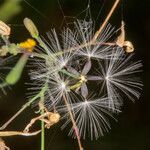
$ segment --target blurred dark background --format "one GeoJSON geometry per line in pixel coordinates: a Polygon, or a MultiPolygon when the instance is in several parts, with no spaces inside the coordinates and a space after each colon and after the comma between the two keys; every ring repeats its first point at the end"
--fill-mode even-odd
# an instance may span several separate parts
{"type": "MultiPolygon", "coordinates": [[[[110,23],[117,28],[119,27],[121,19],[123,18],[126,24],[127,39],[133,41],[135,48],[137,58],[142,60],[144,66],[143,68],[144,72],[142,78],[144,85],[143,91],[140,99],[134,103],[127,100],[126,101],[121,114],[117,117],[119,122],[112,122],[112,130],[103,137],[96,141],[84,140],[83,143],[85,150],[150,150],[150,102],[149,98],[150,90],[150,40],[150,0],[141,0],[143,1],[135,0],[122,0],[114,14],[110,19],[110,23]]],[[[81,19],[84,17],[85,13],[79,14],[86,9],[88,1],[86,0],[60,0],[60,5],[57,0],[17,0],[0,0],[0,12],[1,20],[6,20],[12,29],[12,33],[11,40],[14,42],[19,42],[24,40],[30,36],[22,24],[23,19],[27,17],[31,18],[35,23],[39,29],[40,33],[43,35],[49,30],[54,27],[60,29],[64,18],[64,14],[67,16],[77,16],[81,19]],[[4,9],[4,3],[7,3],[11,1],[10,6],[6,9],[4,9]],[[9,14],[7,11],[9,10],[13,11],[9,14]],[[1,14],[5,11],[5,16],[1,14]],[[14,11],[11,9],[17,9],[14,11]],[[63,14],[62,11],[61,6],[63,10],[63,14]]],[[[8,95],[4,96],[0,99],[0,122],[1,126],[5,122],[25,103],[26,97],[26,86],[23,82],[28,80],[27,73],[25,70],[24,76],[12,89],[7,91],[8,95]]],[[[59,126],[56,126],[51,129],[46,131],[46,150],[77,150],[78,148],[77,142],[68,136],[66,131],[61,131],[59,126]]],[[[6,143],[13,150],[40,150],[40,135],[35,137],[12,137],[4,138],[6,143]]],[[[96,26],[98,27],[103,21],[114,1],[115,0],[91,0],[91,11],[93,19],[96,20],[96,26]],[[99,16],[97,15],[101,12],[99,16]]],[[[29,108],[19,116],[7,129],[10,130],[21,130],[34,114],[32,109],[29,108]]],[[[72,21],[72,18],[67,17],[68,21],[72,21]]]]}

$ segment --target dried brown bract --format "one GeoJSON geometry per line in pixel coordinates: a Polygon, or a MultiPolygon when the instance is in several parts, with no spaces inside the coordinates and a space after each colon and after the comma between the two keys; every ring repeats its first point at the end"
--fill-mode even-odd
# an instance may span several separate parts
{"type": "Polygon", "coordinates": [[[130,53],[134,51],[134,47],[132,43],[133,42],[127,41],[125,41],[125,31],[124,27],[125,25],[124,21],[122,21],[121,26],[121,32],[117,39],[116,44],[121,47],[125,49],[124,50],[128,53],[130,53]]]}
{"type": "Polygon", "coordinates": [[[7,25],[2,21],[0,21],[0,35],[5,36],[9,36],[11,32],[11,30],[9,26],[7,25]]]}
{"type": "Polygon", "coordinates": [[[32,127],[35,122],[39,120],[44,122],[45,123],[45,127],[49,129],[51,126],[59,122],[60,118],[60,117],[59,113],[56,112],[52,113],[54,112],[50,112],[46,111],[45,113],[39,116],[32,119],[29,124],[25,127],[24,132],[27,133],[29,132],[30,127],[32,127]]]}
{"type": "Polygon", "coordinates": [[[0,138],[0,150],[10,150],[10,148],[6,146],[5,142],[3,142],[5,141],[0,138]]]}

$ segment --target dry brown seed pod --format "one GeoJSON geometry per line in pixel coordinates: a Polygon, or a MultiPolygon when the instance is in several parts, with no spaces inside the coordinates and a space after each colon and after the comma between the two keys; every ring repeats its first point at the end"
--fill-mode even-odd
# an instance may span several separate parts
{"type": "Polygon", "coordinates": [[[60,115],[58,113],[54,113],[49,116],[49,121],[52,123],[57,123],[60,119],[60,115]]]}
{"type": "Polygon", "coordinates": [[[124,50],[128,53],[130,53],[134,51],[134,47],[132,43],[129,41],[125,41],[125,27],[124,29],[125,24],[124,21],[122,21],[121,26],[121,32],[117,39],[116,44],[121,47],[125,49],[124,50]]]}
{"type": "Polygon", "coordinates": [[[133,52],[134,51],[134,47],[132,43],[133,42],[127,41],[125,41],[123,47],[124,47],[126,52],[129,53],[133,52]]]}
{"type": "Polygon", "coordinates": [[[7,36],[9,36],[11,31],[10,27],[7,25],[2,21],[0,21],[0,35],[7,36]]]}

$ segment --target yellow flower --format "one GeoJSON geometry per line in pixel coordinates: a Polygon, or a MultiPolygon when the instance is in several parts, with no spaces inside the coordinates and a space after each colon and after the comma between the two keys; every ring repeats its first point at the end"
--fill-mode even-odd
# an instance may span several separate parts
{"type": "Polygon", "coordinates": [[[26,41],[22,42],[19,44],[20,48],[26,49],[27,51],[32,52],[34,48],[36,45],[36,41],[32,39],[27,39],[26,41]]]}

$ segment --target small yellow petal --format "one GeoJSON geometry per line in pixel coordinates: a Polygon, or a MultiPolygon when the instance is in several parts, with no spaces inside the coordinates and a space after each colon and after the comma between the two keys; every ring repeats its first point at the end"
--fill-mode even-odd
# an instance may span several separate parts
{"type": "Polygon", "coordinates": [[[19,46],[24,49],[29,50],[27,51],[32,52],[34,48],[36,45],[36,41],[32,39],[28,39],[25,41],[20,43],[19,46]]]}

